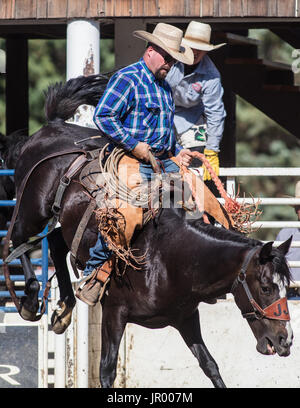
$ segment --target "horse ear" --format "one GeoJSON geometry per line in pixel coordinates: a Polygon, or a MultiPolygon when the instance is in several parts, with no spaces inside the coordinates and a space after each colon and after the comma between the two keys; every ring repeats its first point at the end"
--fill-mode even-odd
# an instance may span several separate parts
{"type": "Polygon", "coordinates": [[[260,251],[259,256],[260,263],[265,263],[269,258],[271,254],[272,248],[272,244],[273,246],[274,241],[270,241],[270,242],[265,243],[262,247],[260,251]]]}
{"type": "Polygon", "coordinates": [[[279,245],[277,249],[285,256],[288,252],[290,248],[291,243],[293,236],[291,235],[289,239],[284,242],[280,245],[279,245]]]}

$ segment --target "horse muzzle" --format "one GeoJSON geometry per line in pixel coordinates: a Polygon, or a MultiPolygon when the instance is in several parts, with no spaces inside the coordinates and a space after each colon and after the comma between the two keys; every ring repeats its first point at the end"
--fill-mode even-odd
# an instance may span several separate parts
{"type": "Polygon", "coordinates": [[[292,344],[292,339],[289,339],[288,332],[285,330],[286,333],[283,332],[279,334],[275,337],[270,337],[266,336],[257,342],[257,344],[256,348],[259,353],[266,355],[273,355],[278,354],[278,356],[285,357],[289,355],[290,353],[290,348],[292,344]]]}

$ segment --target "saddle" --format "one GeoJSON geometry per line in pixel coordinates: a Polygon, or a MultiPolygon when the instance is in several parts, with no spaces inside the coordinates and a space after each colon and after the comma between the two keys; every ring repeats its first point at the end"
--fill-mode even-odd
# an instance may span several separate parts
{"type": "MultiPolygon", "coordinates": [[[[105,183],[99,163],[98,158],[87,163],[81,171],[79,177],[80,182],[92,198],[90,203],[79,225],[72,245],[71,252],[75,259],[78,247],[83,233],[89,219],[94,211],[99,222],[99,229],[107,242],[109,248],[119,257],[132,266],[130,259],[131,258],[137,262],[137,258],[133,256],[130,250],[130,244],[135,231],[142,228],[145,223],[151,218],[151,209],[129,204],[131,203],[115,196],[107,197],[107,189],[105,194],[103,188],[105,183]]],[[[199,211],[210,215],[219,223],[228,229],[232,226],[231,218],[223,207],[202,180],[191,171],[186,174],[178,175],[181,180],[187,181],[196,198],[195,200],[199,211]]],[[[118,166],[118,174],[120,181],[124,183],[130,190],[135,191],[142,185],[142,178],[139,171],[140,162],[131,155],[126,154],[120,160],[118,166]]],[[[189,203],[187,209],[195,208],[192,195],[190,193],[189,203]]],[[[178,165],[176,158],[171,159],[178,165]]]]}
{"type": "MultiPolygon", "coordinates": [[[[102,215],[107,209],[107,205],[116,210],[115,213],[121,220],[120,225],[123,225],[114,239],[116,244],[119,246],[129,247],[131,239],[136,229],[142,228],[143,224],[143,208],[129,204],[129,202],[117,197],[105,197],[102,190],[104,186],[105,180],[103,179],[99,163],[99,159],[96,159],[86,165],[82,170],[79,177],[80,182],[93,198],[96,202],[97,212],[97,217],[100,221],[102,215]],[[104,201],[106,201],[106,206],[102,206],[104,201]]],[[[139,161],[129,155],[125,155],[120,161],[118,167],[118,172],[119,178],[128,188],[133,190],[141,184],[142,180],[139,171],[139,161]]]]}

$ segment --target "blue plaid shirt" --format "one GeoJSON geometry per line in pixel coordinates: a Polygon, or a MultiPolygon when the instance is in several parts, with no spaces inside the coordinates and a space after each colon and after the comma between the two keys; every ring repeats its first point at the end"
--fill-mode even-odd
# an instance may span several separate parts
{"type": "Polygon", "coordinates": [[[128,151],[133,150],[139,142],[144,142],[150,145],[153,151],[158,153],[171,151],[175,155],[183,148],[177,144],[173,128],[174,112],[175,108],[172,96],[172,91],[166,81],[157,80],[153,74],[146,65],[143,59],[137,62],[120,70],[112,76],[103,95],[99,101],[94,114],[94,121],[98,128],[102,131],[117,144],[119,144],[128,151]]]}

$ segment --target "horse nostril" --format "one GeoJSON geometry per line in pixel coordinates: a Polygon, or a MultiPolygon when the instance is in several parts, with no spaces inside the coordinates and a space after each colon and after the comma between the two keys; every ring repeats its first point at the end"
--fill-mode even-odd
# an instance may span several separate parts
{"type": "Polygon", "coordinates": [[[280,346],[285,347],[289,344],[287,344],[287,339],[285,337],[281,336],[279,338],[279,342],[280,346]]]}

